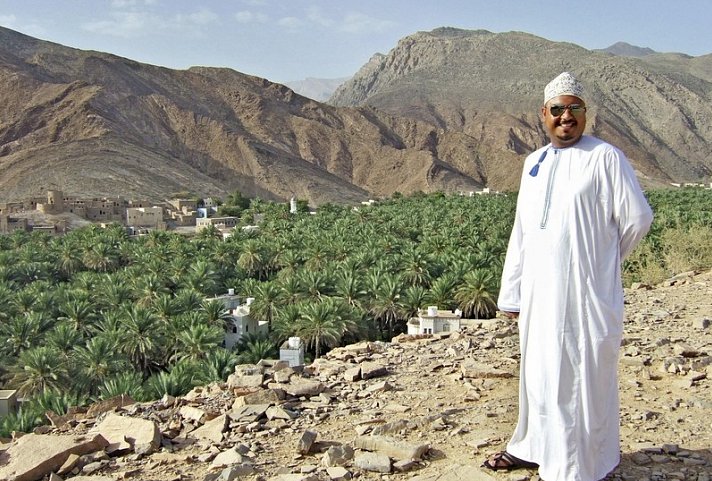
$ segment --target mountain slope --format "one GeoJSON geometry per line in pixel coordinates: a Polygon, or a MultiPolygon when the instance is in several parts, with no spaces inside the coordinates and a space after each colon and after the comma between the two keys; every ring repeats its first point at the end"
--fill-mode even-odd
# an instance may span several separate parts
{"type": "Polygon", "coordinates": [[[481,161],[487,182],[506,188],[517,188],[521,156],[547,141],[538,118],[544,85],[561,71],[571,70],[581,78],[587,88],[589,131],[621,147],[631,159],[643,180],[697,181],[710,178],[712,171],[712,86],[709,75],[712,59],[704,57],[688,58],[667,54],[648,55],[644,59],[626,58],[587,50],[572,44],[553,42],[522,32],[496,33],[441,28],[430,32],[420,32],[402,39],[391,52],[341,86],[329,101],[336,106],[369,105],[387,112],[433,123],[451,132],[461,132],[473,140],[474,156],[481,161]],[[661,55],[670,60],[659,60],[661,55]]]}
{"type": "Polygon", "coordinates": [[[316,205],[326,202],[352,203],[397,192],[470,191],[486,186],[499,190],[517,189],[523,156],[547,141],[538,116],[543,85],[562,70],[574,70],[588,86],[589,131],[621,147],[629,155],[645,186],[665,185],[671,181],[709,181],[712,170],[712,58],[652,53],[640,59],[616,56],[519,32],[499,33],[442,28],[405,37],[388,55],[377,54],[334,94],[330,105],[300,96],[287,87],[227,69],[196,67],[180,71],[147,65],[104,53],[72,49],[0,28],[0,201],[21,200],[56,188],[71,195],[122,196],[160,201],[178,191],[221,197],[237,189],[246,195],[281,201],[295,196],[316,205]]]}
{"type": "Polygon", "coordinates": [[[337,109],[300,96],[284,86],[230,70],[199,67],[178,71],[146,65],[107,54],[71,49],[0,29],[0,162],[0,201],[41,194],[51,188],[82,195],[124,195],[161,199],[180,189],[208,195],[223,195],[233,190],[270,199],[303,198],[314,204],[326,202],[358,202],[375,195],[390,195],[397,189],[403,192],[463,189],[472,190],[482,185],[441,162],[429,146],[440,139],[432,126],[410,120],[402,121],[369,108],[337,109]]]}

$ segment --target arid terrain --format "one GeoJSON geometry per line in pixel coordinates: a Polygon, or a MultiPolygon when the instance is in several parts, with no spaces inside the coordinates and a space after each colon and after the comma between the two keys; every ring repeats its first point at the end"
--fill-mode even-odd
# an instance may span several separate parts
{"type": "Polygon", "coordinates": [[[295,196],[317,206],[329,202],[350,204],[400,193],[476,191],[486,187],[503,192],[517,189],[524,156],[548,142],[538,116],[543,86],[563,69],[573,70],[587,87],[587,131],[625,151],[645,188],[668,186],[672,182],[709,182],[712,178],[711,54],[693,58],[680,54],[648,54],[638,58],[588,50],[567,42],[555,42],[520,32],[498,33],[442,28],[406,36],[386,55],[377,54],[324,103],[297,94],[286,86],[224,68],[198,67],[175,71],[99,52],[74,49],[34,38],[0,27],[0,203],[45,196],[47,190],[59,190],[70,196],[137,198],[160,202],[180,192],[223,198],[238,189],[244,196],[283,201],[295,196]]]}
{"type": "MultiPolygon", "coordinates": [[[[401,336],[390,343],[366,343],[337,348],[300,371],[270,361],[261,366],[239,366],[228,382],[196,389],[184,397],[115,408],[111,403],[53,421],[55,425],[0,447],[0,478],[8,480],[39,446],[79,443],[69,435],[101,434],[128,444],[83,450],[85,456],[72,456],[58,479],[125,479],[169,481],[186,480],[346,480],[539,480],[534,471],[491,472],[479,467],[485,456],[504,447],[516,421],[518,352],[516,323],[503,318],[471,322],[463,331],[446,336],[416,338],[401,336]],[[142,441],[144,426],[130,425],[107,426],[117,421],[140,421],[150,426],[149,441],[142,441]]],[[[682,274],[655,287],[639,286],[626,290],[627,318],[619,372],[622,410],[622,462],[608,480],[653,481],[666,480],[709,481],[712,473],[712,400],[709,373],[712,357],[712,272],[682,274]]]]}

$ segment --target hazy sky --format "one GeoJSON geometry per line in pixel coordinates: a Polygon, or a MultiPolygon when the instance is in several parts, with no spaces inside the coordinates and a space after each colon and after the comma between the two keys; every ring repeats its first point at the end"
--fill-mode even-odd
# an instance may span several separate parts
{"type": "Polygon", "coordinates": [[[589,49],[605,48],[618,41],[665,52],[681,52],[696,56],[712,53],[712,0],[428,0],[57,0],[0,0],[0,25],[42,39],[77,48],[111,53],[141,62],[181,69],[194,65],[226,67],[279,82],[308,78],[336,78],[352,76],[375,52],[387,53],[403,36],[444,26],[488,30],[493,32],[524,31],[550,40],[571,42],[589,49]]]}

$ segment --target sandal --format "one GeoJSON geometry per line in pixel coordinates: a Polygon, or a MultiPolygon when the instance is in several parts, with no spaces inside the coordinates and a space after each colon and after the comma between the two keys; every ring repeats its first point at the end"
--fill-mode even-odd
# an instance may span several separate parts
{"type": "Polygon", "coordinates": [[[512,455],[506,451],[502,451],[494,454],[484,461],[482,466],[492,470],[510,470],[523,468],[530,469],[539,468],[538,464],[520,459],[512,455]]]}

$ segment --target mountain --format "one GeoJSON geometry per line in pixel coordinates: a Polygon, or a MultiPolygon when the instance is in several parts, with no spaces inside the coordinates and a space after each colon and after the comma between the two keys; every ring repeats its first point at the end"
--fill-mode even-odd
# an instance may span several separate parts
{"type": "Polygon", "coordinates": [[[361,202],[372,196],[387,196],[395,192],[473,190],[483,185],[441,161],[435,152],[439,145],[467,154],[460,145],[452,144],[431,125],[386,114],[370,108],[335,108],[298,95],[287,87],[227,69],[196,67],[185,70],[172,70],[140,63],[104,53],[72,49],[0,28],[0,202],[45,195],[47,189],[57,189],[69,194],[89,196],[126,196],[160,201],[178,191],[192,191],[200,195],[223,196],[232,191],[273,200],[283,200],[294,196],[316,204],[327,202],[361,202]]]}
{"type": "Polygon", "coordinates": [[[587,88],[588,132],[611,142],[626,151],[644,184],[650,186],[669,181],[692,181],[709,180],[712,173],[712,56],[690,57],[674,54],[650,54],[641,59],[624,57],[588,50],[570,43],[554,42],[522,32],[495,33],[447,28],[441,28],[428,32],[420,32],[402,39],[389,53],[342,85],[329,100],[335,106],[370,106],[385,112],[434,124],[450,135],[463,135],[471,148],[471,157],[464,166],[440,151],[441,158],[456,165],[464,174],[473,175],[476,170],[486,184],[502,189],[517,188],[523,155],[548,142],[538,117],[545,84],[560,72],[570,70],[577,74],[587,88]]]}
{"type": "Polygon", "coordinates": [[[301,80],[287,82],[284,84],[300,95],[322,102],[328,100],[338,87],[351,77],[343,77],[345,78],[330,79],[308,78],[301,80]]]}
{"type": "Polygon", "coordinates": [[[300,95],[288,87],[228,69],[201,67],[173,71],[100,52],[77,50],[0,28],[0,202],[45,195],[45,190],[58,189],[70,195],[127,197],[160,201],[179,191],[222,197],[235,190],[274,201],[297,197],[315,205],[327,202],[352,203],[399,192],[472,191],[487,186],[497,190],[517,189],[523,156],[547,141],[538,116],[543,86],[562,70],[574,70],[589,88],[589,131],[621,147],[629,156],[646,186],[709,179],[712,169],[712,56],[690,57],[677,54],[650,54],[640,59],[616,56],[519,32],[500,33],[442,28],[405,37],[387,54],[377,54],[335,92],[328,105],[300,95]]]}
{"type": "Polygon", "coordinates": [[[604,49],[600,50],[602,52],[611,53],[609,54],[620,56],[641,58],[656,53],[653,49],[638,47],[625,42],[618,42],[604,49]]]}

